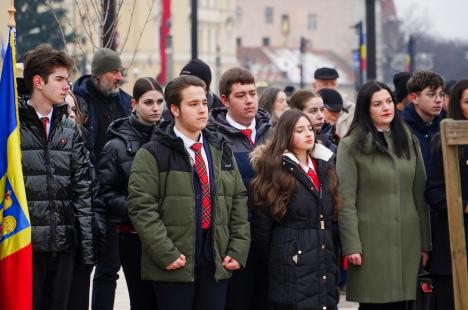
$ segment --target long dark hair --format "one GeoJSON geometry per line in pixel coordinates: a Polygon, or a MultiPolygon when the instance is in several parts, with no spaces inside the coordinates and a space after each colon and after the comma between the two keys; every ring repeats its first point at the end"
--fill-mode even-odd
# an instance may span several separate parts
{"type": "Polygon", "coordinates": [[[468,89],[468,79],[464,79],[459,81],[453,86],[449,102],[449,106],[448,117],[453,119],[456,120],[466,120],[466,119],[463,114],[461,108],[461,102],[463,94],[466,89],[468,89]]]}
{"type": "MultiPolygon", "coordinates": [[[[256,176],[250,184],[253,194],[253,202],[254,208],[265,208],[269,209],[273,217],[278,221],[282,219],[287,211],[287,206],[290,200],[297,188],[297,181],[295,177],[284,169],[281,165],[283,153],[293,150],[293,137],[296,124],[300,117],[304,117],[311,123],[307,115],[298,110],[288,110],[283,113],[279,119],[272,136],[266,144],[257,148],[251,153],[252,164],[256,172],[256,176]]],[[[340,201],[338,194],[338,180],[332,165],[327,165],[326,176],[328,179],[329,192],[337,207],[340,201]]]]}
{"type": "Polygon", "coordinates": [[[140,77],[135,83],[133,89],[133,98],[137,101],[139,100],[142,95],[149,91],[154,90],[155,90],[163,94],[163,92],[162,88],[158,82],[154,79],[151,77],[140,77]]]}
{"type": "Polygon", "coordinates": [[[263,109],[269,113],[274,123],[277,121],[276,117],[274,114],[273,109],[273,105],[276,100],[278,94],[281,90],[278,88],[274,87],[270,87],[263,90],[262,94],[259,99],[259,108],[263,109]]]}
{"type": "MultiPolygon", "coordinates": [[[[392,92],[390,88],[384,83],[376,81],[369,81],[361,87],[358,93],[357,98],[354,117],[349,130],[346,136],[350,135],[355,129],[360,128],[360,131],[356,143],[357,149],[362,149],[366,139],[367,134],[370,133],[373,138],[372,144],[375,151],[377,148],[378,132],[370,117],[370,107],[373,94],[381,90],[386,90],[393,99],[392,92]]],[[[397,157],[409,159],[410,157],[409,138],[403,123],[399,117],[398,113],[395,111],[393,120],[390,125],[393,137],[395,153],[396,153],[397,157]]]]}

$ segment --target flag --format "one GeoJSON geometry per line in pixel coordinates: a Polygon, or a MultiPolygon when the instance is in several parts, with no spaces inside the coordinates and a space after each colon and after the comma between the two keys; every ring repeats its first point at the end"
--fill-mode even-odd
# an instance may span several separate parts
{"type": "Polygon", "coordinates": [[[14,41],[15,31],[10,29],[8,45],[5,52],[0,84],[0,297],[0,309],[32,310],[32,259],[31,228],[26,197],[21,163],[20,132],[18,114],[15,68],[16,64],[14,41]]]}

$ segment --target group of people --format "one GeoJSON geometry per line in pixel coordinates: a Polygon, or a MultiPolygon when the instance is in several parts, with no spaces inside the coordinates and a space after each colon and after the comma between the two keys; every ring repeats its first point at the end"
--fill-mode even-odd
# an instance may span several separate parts
{"type": "MultiPolygon", "coordinates": [[[[338,71],[331,68],[316,69],[313,90],[298,90],[290,94],[274,88],[264,90],[259,99],[254,77],[247,69],[236,67],[226,70],[219,79],[218,96],[211,90],[211,69],[200,59],[191,60],[176,78],[163,87],[150,77],[141,77],[134,83],[132,96],[122,90],[122,63],[118,54],[109,49],[99,49],[92,59],[92,73],[70,83],[73,60],[65,53],[43,44],[24,54],[24,78],[18,81],[19,109],[23,171],[32,229],[33,261],[33,309],[88,309],[91,275],[94,265],[91,305],[92,310],[113,309],[118,269],[123,268],[132,310],[147,309],[336,309],[339,299],[340,265],[348,265],[347,299],[360,303],[360,309],[410,309],[416,297],[418,271],[425,267],[434,277],[436,309],[453,309],[449,243],[442,155],[438,126],[445,96],[443,78],[432,72],[423,71],[396,77],[397,85],[404,84],[406,92],[396,90],[401,103],[395,101],[393,91],[385,83],[370,81],[361,87],[355,103],[345,100],[337,90],[338,71]]],[[[446,117],[468,120],[468,79],[453,84],[446,117]]],[[[464,147],[459,149],[464,213],[468,220],[468,150],[464,147]]]]}

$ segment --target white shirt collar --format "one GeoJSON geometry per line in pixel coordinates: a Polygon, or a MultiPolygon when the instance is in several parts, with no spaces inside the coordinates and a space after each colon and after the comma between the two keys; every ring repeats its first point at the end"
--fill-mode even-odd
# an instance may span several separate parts
{"type": "Polygon", "coordinates": [[[312,160],[310,156],[308,156],[308,162],[307,166],[300,162],[294,154],[290,152],[285,153],[283,155],[287,157],[297,164],[298,166],[302,168],[303,171],[307,173],[309,169],[313,169],[311,170],[315,171],[315,168],[312,162],[312,160]]]}
{"type": "Polygon", "coordinates": [[[250,129],[251,129],[253,133],[255,130],[256,125],[256,121],[255,118],[253,119],[251,124],[247,127],[237,122],[230,117],[229,113],[227,113],[226,116],[226,121],[233,127],[239,130],[250,129]]]}
{"type": "Polygon", "coordinates": [[[200,131],[200,136],[198,141],[195,141],[191,139],[186,136],[174,126],[173,128],[174,130],[175,135],[183,140],[184,145],[186,149],[190,149],[191,146],[195,143],[202,143],[203,145],[203,136],[200,131]]]}
{"type": "MultiPolygon", "coordinates": [[[[39,119],[42,119],[44,117],[48,117],[48,119],[49,123],[50,123],[53,112],[54,107],[52,105],[52,108],[48,114],[47,115],[43,115],[36,110],[35,110],[37,115],[39,119]]],[[[27,104],[32,106],[30,100],[28,100],[27,104]]]]}

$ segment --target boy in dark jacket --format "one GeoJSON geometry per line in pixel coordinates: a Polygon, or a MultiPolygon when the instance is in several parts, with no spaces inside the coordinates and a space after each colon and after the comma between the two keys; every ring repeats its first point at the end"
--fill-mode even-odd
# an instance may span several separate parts
{"type": "Polygon", "coordinates": [[[95,263],[95,248],[93,242],[93,218],[90,203],[90,183],[84,145],[77,127],[67,116],[67,105],[61,104],[70,89],[68,75],[73,66],[73,60],[63,52],[57,51],[44,43],[24,55],[25,62],[24,77],[26,88],[30,95],[30,99],[20,103],[19,112],[21,127],[21,143],[23,172],[32,228],[33,262],[33,309],[66,309],[69,295],[75,256],[80,258],[81,263],[91,265],[95,263]]]}
{"type": "Polygon", "coordinates": [[[129,183],[128,209],[130,218],[142,242],[142,279],[153,281],[159,309],[189,310],[193,309],[216,310],[224,308],[228,279],[233,271],[245,265],[250,243],[250,229],[247,217],[246,192],[230,148],[222,136],[205,129],[208,118],[208,109],[204,82],[195,76],[181,76],[170,82],[165,88],[165,99],[176,122],[161,127],[152,140],[138,151],[133,162],[129,183]]]}
{"type": "MultiPolygon", "coordinates": [[[[219,89],[220,97],[225,107],[212,110],[209,124],[209,128],[224,135],[232,149],[246,188],[249,189],[250,182],[255,175],[254,171],[250,163],[249,155],[256,146],[263,144],[269,135],[271,127],[270,119],[267,113],[258,109],[258,99],[254,77],[247,69],[235,67],[224,72],[219,81],[219,89]]],[[[229,284],[227,303],[227,309],[262,309],[266,300],[266,287],[263,285],[267,282],[265,265],[256,261],[255,250],[251,249],[246,268],[235,272],[229,284]]],[[[249,219],[252,218],[251,208],[249,204],[249,219]]]]}
{"type": "Polygon", "coordinates": [[[430,151],[430,143],[434,135],[439,131],[440,115],[442,108],[445,95],[444,90],[444,82],[443,78],[434,72],[424,71],[413,73],[407,84],[410,99],[412,103],[407,105],[402,113],[402,117],[409,126],[415,136],[416,135],[419,141],[424,161],[426,172],[426,176],[429,168],[431,152],[430,151]]]}

